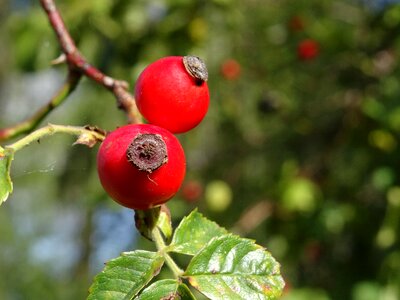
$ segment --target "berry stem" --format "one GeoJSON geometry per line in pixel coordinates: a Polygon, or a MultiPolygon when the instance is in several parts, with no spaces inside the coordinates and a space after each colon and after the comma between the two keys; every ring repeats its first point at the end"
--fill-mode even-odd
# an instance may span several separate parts
{"type": "Polygon", "coordinates": [[[168,266],[171,270],[175,277],[177,278],[181,277],[184,272],[183,270],[179,268],[179,267],[168,253],[165,251],[166,245],[159,229],[157,226],[154,226],[152,230],[152,237],[156,245],[158,251],[162,254],[165,259],[165,261],[168,266]]]}
{"type": "Polygon", "coordinates": [[[52,124],[48,124],[48,125],[39,129],[34,131],[28,135],[19,140],[12,144],[5,146],[4,148],[12,152],[16,152],[22,149],[27,146],[33,142],[37,141],[44,137],[52,135],[56,133],[65,133],[73,135],[81,136],[86,135],[88,139],[92,139],[97,141],[101,141],[104,139],[104,135],[97,130],[85,127],[71,126],[58,125],[52,124]]]}

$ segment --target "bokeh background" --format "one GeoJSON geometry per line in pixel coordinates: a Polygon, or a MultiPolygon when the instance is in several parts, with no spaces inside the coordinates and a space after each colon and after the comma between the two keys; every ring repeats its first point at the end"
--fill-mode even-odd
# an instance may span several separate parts
{"type": "MultiPolygon", "coordinates": [[[[278,1],[266,0],[114,0],[56,1],[80,50],[90,62],[111,76],[129,81],[132,88],[139,73],[146,65],[163,56],[192,54],[202,57],[209,67],[211,103],[208,115],[196,129],[179,136],[187,154],[188,170],[185,183],[178,195],[169,204],[175,225],[196,206],[209,218],[237,233],[253,239],[270,250],[280,263],[287,285],[283,299],[308,299],[397,300],[400,294],[400,80],[399,58],[400,42],[400,6],[397,1],[315,0],[278,1]]],[[[60,135],[45,139],[17,153],[12,170],[14,193],[0,209],[0,299],[84,299],[94,275],[102,269],[104,262],[124,251],[140,248],[153,249],[152,244],[139,237],[134,227],[132,211],[118,206],[111,201],[100,187],[95,168],[96,149],[72,145],[72,137],[60,135]]],[[[66,67],[49,65],[60,53],[53,33],[37,0],[0,0],[0,127],[9,126],[28,117],[48,100],[64,79],[66,67]]],[[[126,122],[124,114],[118,110],[112,94],[85,78],[70,98],[43,122],[76,125],[92,124],[109,131],[126,122]]]]}

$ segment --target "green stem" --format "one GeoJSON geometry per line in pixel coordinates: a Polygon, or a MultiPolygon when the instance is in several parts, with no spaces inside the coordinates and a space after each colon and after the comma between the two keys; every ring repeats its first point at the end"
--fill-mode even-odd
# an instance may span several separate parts
{"type": "Polygon", "coordinates": [[[157,226],[154,226],[152,230],[152,236],[155,243],[158,251],[162,254],[165,259],[166,263],[173,273],[176,278],[177,278],[181,277],[184,272],[183,270],[179,268],[179,267],[167,252],[165,251],[166,245],[159,229],[157,226]]]}
{"type": "Polygon", "coordinates": [[[12,144],[5,146],[5,149],[14,152],[18,151],[27,146],[33,142],[37,141],[44,137],[52,135],[56,133],[65,133],[73,135],[77,135],[80,136],[85,134],[90,135],[94,139],[100,141],[104,140],[104,135],[98,132],[84,127],[72,126],[57,125],[53,124],[48,124],[48,125],[37,130],[24,137],[12,144]]]}

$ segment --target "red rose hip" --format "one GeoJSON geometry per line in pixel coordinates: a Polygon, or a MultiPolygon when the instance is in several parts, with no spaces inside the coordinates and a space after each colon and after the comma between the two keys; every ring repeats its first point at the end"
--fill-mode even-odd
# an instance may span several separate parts
{"type": "Polygon", "coordinates": [[[199,124],[205,116],[207,112],[209,104],[209,92],[207,83],[208,75],[207,69],[202,60],[194,56],[172,56],[159,59],[146,67],[140,75],[135,86],[135,98],[137,106],[140,112],[149,123],[162,127],[174,133],[182,133],[190,130],[199,124]]]}
{"type": "Polygon", "coordinates": [[[139,210],[145,210],[164,203],[173,197],[179,189],[185,176],[186,163],[183,149],[176,137],[168,131],[160,127],[148,124],[136,124],[123,126],[108,134],[99,149],[97,157],[97,167],[99,178],[104,189],[115,201],[126,207],[139,210]]]}

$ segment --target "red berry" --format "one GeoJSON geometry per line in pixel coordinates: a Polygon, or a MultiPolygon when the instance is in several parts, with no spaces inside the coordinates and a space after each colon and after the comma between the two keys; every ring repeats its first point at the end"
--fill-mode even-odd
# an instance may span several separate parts
{"type": "Polygon", "coordinates": [[[180,133],[188,131],[198,125],[202,120],[207,112],[209,104],[209,91],[206,81],[208,77],[207,69],[204,64],[199,58],[192,56],[173,56],[160,59],[147,66],[140,75],[136,83],[135,90],[135,99],[139,110],[144,117],[151,123],[167,129],[174,133],[180,133]]]}
{"type": "Polygon", "coordinates": [[[316,57],[319,53],[319,44],[315,41],[311,39],[305,39],[299,43],[297,48],[297,52],[299,59],[304,60],[310,60],[316,57]]]}
{"type": "Polygon", "coordinates": [[[233,59],[229,59],[225,61],[224,61],[222,65],[221,66],[221,72],[224,78],[228,80],[234,80],[239,78],[241,71],[241,67],[239,63],[235,60],[233,59]]]}
{"type": "Polygon", "coordinates": [[[166,130],[157,126],[146,124],[136,124],[123,126],[108,134],[100,146],[97,158],[97,164],[98,174],[102,185],[107,193],[118,203],[129,208],[144,210],[164,203],[174,196],[180,187],[184,178],[186,165],[184,152],[181,145],[176,137],[166,130]]]}

